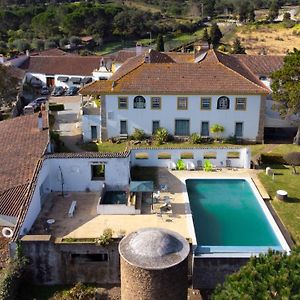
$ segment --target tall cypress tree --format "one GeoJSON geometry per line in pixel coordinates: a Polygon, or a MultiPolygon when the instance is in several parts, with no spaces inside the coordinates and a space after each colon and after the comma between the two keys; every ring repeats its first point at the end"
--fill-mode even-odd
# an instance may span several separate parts
{"type": "Polygon", "coordinates": [[[164,40],[162,35],[160,34],[159,34],[156,41],[156,50],[162,52],[166,51],[164,49],[164,40]]]}
{"type": "Polygon", "coordinates": [[[223,36],[223,35],[219,27],[216,23],[213,23],[211,27],[210,33],[211,41],[213,45],[213,47],[215,47],[219,45],[220,43],[220,41],[223,36]]]}

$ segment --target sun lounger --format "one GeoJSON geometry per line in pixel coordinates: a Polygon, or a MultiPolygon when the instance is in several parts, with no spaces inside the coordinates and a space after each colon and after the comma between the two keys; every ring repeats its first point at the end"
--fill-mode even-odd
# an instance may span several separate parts
{"type": "Polygon", "coordinates": [[[176,170],[176,166],[175,162],[171,161],[168,163],[168,169],[171,170],[176,170]]]}
{"type": "Polygon", "coordinates": [[[202,160],[197,160],[196,167],[197,170],[202,170],[203,168],[202,160]]]}
{"type": "Polygon", "coordinates": [[[226,168],[231,170],[232,168],[231,161],[230,160],[226,160],[226,168]]]}
{"type": "Polygon", "coordinates": [[[195,170],[195,164],[192,162],[187,162],[186,165],[187,170],[195,170]]]}

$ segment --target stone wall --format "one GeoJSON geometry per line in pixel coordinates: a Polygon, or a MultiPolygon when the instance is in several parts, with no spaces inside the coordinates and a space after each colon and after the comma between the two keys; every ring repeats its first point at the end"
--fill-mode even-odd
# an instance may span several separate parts
{"type": "Polygon", "coordinates": [[[208,258],[194,257],[193,274],[193,289],[214,289],[217,284],[224,282],[226,276],[231,274],[235,272],[248,262],[249,258],[208,258]]]}
{"type": "Polygon", "coordinates": [[[118,241],[112,243],[106,247],[98,246],[93,243],[64,243],[52,241],[51,236],[26,236],[21,239],[24,254],[29,260],[29,270],[32,277],[32,281],[36,284],[71,284],[77,282],[91,283],[110,284],[120,283],[120,279],[118,246],[118,241]]]}
{"type": "Polygon", "coordinates": [[[122,300],[129,300],[136,299],[147,300],[145,299],[154,300],[187,300],[188,276],[188,261],[187,257],[184,261],[177,265],[166,269],[158,270],[149,270],[136,267],[128,263],[123,259],[121,257],[121,292],[122,300]]]}

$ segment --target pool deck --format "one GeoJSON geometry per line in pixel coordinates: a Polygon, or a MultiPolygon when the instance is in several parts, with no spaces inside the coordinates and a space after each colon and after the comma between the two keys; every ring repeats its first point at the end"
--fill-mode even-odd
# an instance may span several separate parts
{"type": "Polygon", "coordinates": [[[121,234],[127,234],[140,228],[151,227],[160,227],[172,230],[177,232],[187,239],[194,239],[194,233],[191,224],[191,216],[189,212],[189,207],[186,203],[186,199],[184,179],[189,178],[252,178],[262,195],[267,194],[257,178],[257,170],[251,170],[239,169],[235,171],[225,169],[215,172],[193,171],[170,171],[166,168],[159,168],[158,175],[158,184],[167,186],[168,190],[161,193],[161,198],[160,202],[155,204],[152,211],[150,203],[142,205],[142,214],[138,215],[97,215],[96,209],[99,193],[95,192],[70,192],[64,199],[58,192],[49,194],[41,211],[30,233],[31,234],[50,234],[57,238],[97,238],[102,234],[104,229],[109,228],[113,230],[115,238],[121,234]],[[172,210],[168,212],[160,212],[160,208],[163,203],[163,199],[165,196],[169,197],[172,210]],[[73,217],[68,217],[68,211],[72,201],[77,200],[77,207],[73,217]],[[45,229],[45,224],[48,219],[54,219],[55,223],[49,226],[48,230],[45,229]]]}

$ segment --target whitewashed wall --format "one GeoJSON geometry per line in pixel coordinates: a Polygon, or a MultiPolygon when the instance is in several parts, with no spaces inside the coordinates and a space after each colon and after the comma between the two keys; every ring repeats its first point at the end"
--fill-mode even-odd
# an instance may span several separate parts
{"type": "Polygon", "coordinates": [[[240,154],[239,158],[235,159],[230,159],[232,167],[243,168],[250,168],[250,163],[251,153],[248,148],[231,148],[233,149],[225,148],[194,148],[190,149],[135,149],[131,150],[131,166],[152,167],[167,167],[172,160],[175,164],[180,158],[182,153],[193,153],[193,159],[182,159],[185,163],[192,162],[197,166],[197,160],[202,160],[203,165],[205,160],[204,158],[204,154],[213,152],[216,153],[216,159],[208,159],[213,165],[218,166],[226,166],[227,156],[228,152],[239,152],[240,154]],[[167,153],[171,155],[171,159],[159,159],[158,156],[161,153],[167,153]],[[135,157],[140,153],[148,153],[148,159],[139,159],[135,157]]]}
{"type": "Polygon", "coordinates": [[[100,140],[101,138],[101,132],[100,128],[101,122],[101,116],[99,115],[82,115],[82,129],[83,141],[86,142],[87,142],[92,140],[91,131],[91,126],[97,126],[97,139],[100,140]]]}
{"type": "Polygon", "coordinates": [[[41,204],[40,189],[42,184],[46,185],[44,186],[45,190],[43,190],[47,193],[50,193],[51,189],[50,188],[51,183],[49,163],[48,161],[44,161],[42,167],[39,172],[37,181],[29,208],[26,216],[20,231],[20,234],[23,235],[27,234],[37,217],[40,212],[41,208],[41,204]]]}
{"type": "Polygon", "coordinates": [[[105,183],[112,186],[124,186],[128,185],[130,176],[129,161],[129,157],[127,158],[108,158],[104,159],[98,158],[81,158],[57,159],[59,158],[49,159],[50,168],[51,190],[54,191],[61,191],[61,176],[59,166],[61,167],[64,179],[64,191],[84,191],[88,189],[92,191],[100,191],[104,182],[104,181],[94,180],[91,179],[91,164],[101,162],[105,164],[105,183]]]}
{"type": "Polygon", "coordinates": [[[161,110],[152,110],[150,100],[151,96],[161,96],[159,95],[146,95],[140,94],[146,98],[146,109],[133,109],[133,100],[136,95],[128,95],[128,109],[118,109],[118,95],[106,95],[107,131],[109,137],[118,136],[120,133],[120,120],[127,120],[128,128],[128,133],[132,134],[135,128],[143,129],[148,134],[152,134],[152,121],[156,120],[160,120],[160,126],[165,128],[172,134],[174,134],[175,126],[175,119],[190,119],[190,133],[201,133],[201,121],[208,121],[210,126],[217,123],[222,125],[226,128],[223,136],[232,136],[235,132],[235,122],[244,122],[243,138],[251,140],[255,140],[258,134],[259,126],[260,106],[261,96],[238,95],[238,97],[247,97],[247,107],[246,111],[235,111],[235,100],[236,96],[232,95],[223,95],[230,98],[230,110],[217,110],[217,100],[221,95],[210,96],[208,95],[183,95],[188,97],[188,110],[177,110],[177,95],[162,95],[162,105],[161,110]],[[200,97],[212,97],[212,109],[208,111],[200,109],[200,97]]]}

